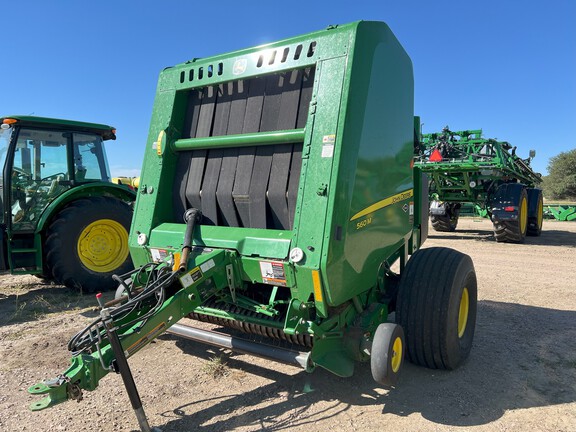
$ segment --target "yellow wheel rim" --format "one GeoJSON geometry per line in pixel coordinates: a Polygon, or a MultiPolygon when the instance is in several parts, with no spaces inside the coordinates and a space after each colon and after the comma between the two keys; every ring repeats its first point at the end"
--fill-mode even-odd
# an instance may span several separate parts
{"type": "Polygon", "coordinates": [[[403,343],[401,338],[397,337],[394,341],[392,349],[392,353],[391,366],[393,372],[396,373],[399,371],[402,361],[403,343]]]}
{"type": "Polygon", "coordinates": [[[94,222],[87,226],[81,233],[78,239],[77,246],[77,253],[82,264],[90,270],[101,273],[105,273],[113,271],[122,265],[128,256],[129,251],[128,246],[128,234],[125,228],[119,223],[113,220],[107,219],[102,219],[94,222]]]}
{"type": "Polygon", "coordinates": [[[538,229],[540,229],[542,227],[543,219],[543,201],[541,198],[538,203],[537,218],[538,229]]]}
{"type": "Polygon", "coordinates": [[[467,288],[464,288],[463,290],[459,308],[458,323],[458,337],[461,338],[464,334],[466,329],[469,312],[469,294],[467,288]]]}
{"type": "Polygon", "coordinates": [[[520,230],[521,234],[526,232],[528,216],[527,211],[527,200],[524,196],[520,204],[520,211],[519,218],[520,226],[520,230]]]}

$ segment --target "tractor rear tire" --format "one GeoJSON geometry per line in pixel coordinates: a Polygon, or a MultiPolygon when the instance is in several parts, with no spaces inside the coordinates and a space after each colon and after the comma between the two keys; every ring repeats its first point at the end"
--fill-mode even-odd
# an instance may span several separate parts
{"type": "Polygon", "coordinates": [[[445,206],[446,212],[444,215],[430,215],[430,219],[433,229],[438,232],[454,232],[458,224],[460,208],[459,210],[459,204],[442,203],[445,206]]]}
{"type": "Polygon", "coordinates": [[[133,213],[129,205],[117,199],[108,197],[91,197],[77,200],[65,207],[56,217],[48,228],[46,246],[46,263],[56,282],[89,293],[114,289],[118,286],[112,278],[113,274],[123,274],[133,269],[128,247],[128,234],[133,213]]]}
{"type": "Polygon", "coordinates": [[[526,234],[529,236],[539,236],[541,235],[543,220],[543,197],[541,189],[528,189],[527,193],[528,195],[528,205],[529,209],[527,230],[526,234]]]}
{"type": "Polygon", "coordinates": [[[371,351],[371,369],[374,380],[380,384],[387,386],[391,386],[396,384],[403,361],[404,357],[405,345],[404,333],[401,326],[393,323],[382,323],[377,328],[374,334],[371,351]]]}
{"type": "Polygon", "coordinates": [[[469,256],[452,249],[435,247],[419,250],[409,259],[401,278],[398,294],[398,301],[396,310],[397,322],[404,330],[406,338],[406,355],[411,362],[433,369],[456,369],[469,355],[474,337],[477,307],[477,282],[473,263],[469,256]]]}
{"type": "Polygon", "coordinates": [[[528,201],[526,189],[524,188],[521,192],[517,202],[518,212],[518,217],[514,220],[498,220],[493,222],[494,232],[495,238],[497,242],[519,243],[523,243],[527,232],[528,222],[528,201]]]}

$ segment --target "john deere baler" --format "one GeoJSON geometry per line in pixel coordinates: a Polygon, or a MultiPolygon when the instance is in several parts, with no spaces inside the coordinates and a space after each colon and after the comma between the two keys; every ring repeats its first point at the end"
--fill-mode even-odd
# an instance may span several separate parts
{"type": "Polygon", "coordinates": [[[32,408],[40,409],[95,387],[109,367],[122,373],[140,419],[138,398],[125,360],[166,330],[192,339],[299,365],[310,371],[318,365],[340,376],[352,376],[355,362],[371,359],[372,375],[382,384],[395,384],[405,350],[412,361],[433,368],[453,369],[469,354],[473,338],[476,309],[476,278],[470,257],[449,249],[433,248],[417,251],[427,234],[427,180],[412,167],[414,148],[413,84],[411,60],[386,25],[378,22],[357,22],[250,49],[190,61],[164,70],[160,76],[130,238],[131,255],[138,271],[121,277],[117,299],[103,306],[101,318],[72,339],[73,364],[58,383],[34,385],[30,391],[50,395],[32,408]],[[185,316],[226,329],[225,335],[175,323],[185,316]],[[276,340],[273,347],[262,340],[276,340]]]}

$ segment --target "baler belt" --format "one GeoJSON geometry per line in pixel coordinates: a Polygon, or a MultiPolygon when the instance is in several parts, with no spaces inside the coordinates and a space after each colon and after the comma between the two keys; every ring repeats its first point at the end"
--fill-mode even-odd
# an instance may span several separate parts
{"type": "Polygon", "coordinates": [[[236,173],[232,195],[242,226],[246,227],[250,227],[249,202],[249,192],[255,157],[255,147],[242,147],[238,149],[238,154],[239,153],[236,173]]]}
{"type": "MultiPolygon", "coordinates": [[[[174,201],[175,219],[177,222],[186,208],[193,207],[200,209],[203,214],[203,223],[239,227],[292,229],[301,167],[302,143],[256,146],[241,146],[237,148],[186,151],[179,153],[174,186],[177,195],[174,201]]],[[[313,89],[314,69],[308,68],[243,80],[239,80],[189,91],[184,130],[184,136],[189,138],[296,129],[305,127],[313,89]]]]}
{"type": "Polygon", "coordinates": [[[220,175],[223,155],[223,150],[218,148],[209,150],[206,165],[204,176],[204,180],[202,184],[201,195],[201,207],[195,207],[201,209],[205,222],[212,225],[218,225],[218,208],[216,200],[216,192],[220,175]]]}
{"type": "Polygon", "coordinates": [[[223,150],[222,162],[216,195],[221,217],[222,217],[222,223],[227,226],[236,227],[240,226],[232,193],[235,179],[238,159],[238,149],[234,148],[227,148],[223,150]]]}
{"type": "Polygon", "coordinates": [[[274,153],[272,158],[271,173],[268,185],[268,199],[274,226],[278,226],[287,228],[291,225],[288,214],[287,191],[287,186],[290,173],[290,164],[292,156],[293,144],[275,145],[274,153]]]}
{"type": "Polygon", "coordinates": [[[249,192],[249,205],[250,227],[255,228],[267,228],[266,194],[274,150],[274,146],[260,146],[256,148],[256,154],[249,192]]]}
{"type": "Polygon", "coordinates": [[[191,207],[202,209],[201,198],[200,193],[204,176],[204,172],[206,160],[207,150],[198,150],[192,152],[188,172],[188,178],[185,196],[191,207]]]}

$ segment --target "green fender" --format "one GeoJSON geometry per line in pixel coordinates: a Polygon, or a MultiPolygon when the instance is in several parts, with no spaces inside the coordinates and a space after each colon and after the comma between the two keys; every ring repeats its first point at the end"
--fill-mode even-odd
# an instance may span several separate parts
{"type": "Polygon", "coordinates": [[[104,196],[114,197],[130,203],[134,202],[136,198],[136,193],[126,186],[105,182],[94,182],[74,187],[60,195],[46,207],[39,220],[36,229],[36,234],[43,232],[46,226],[59,211],[69,203],[84,198],[104,196]]]}

